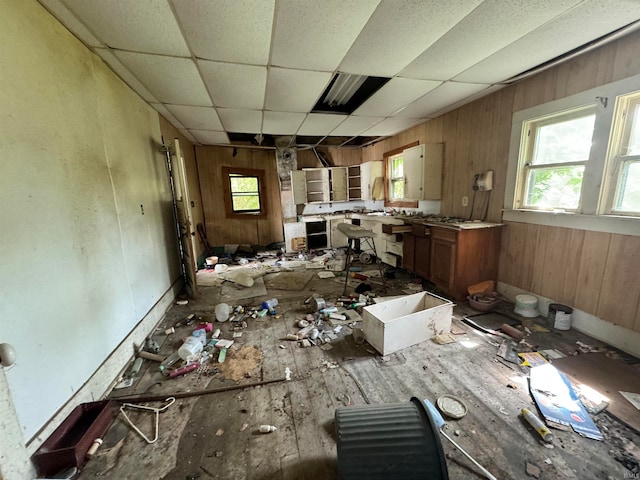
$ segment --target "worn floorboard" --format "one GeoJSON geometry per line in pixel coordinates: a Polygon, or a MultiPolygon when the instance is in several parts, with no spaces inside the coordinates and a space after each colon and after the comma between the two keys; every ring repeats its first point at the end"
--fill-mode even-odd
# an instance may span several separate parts
{"type": "MultiPolygon", "coordinates": [[[[446,419],[445,432],[498,478],[524,479],[527,461],[541,468],[541,479],[591,479],[624,478],[637,462],[639,437],[604,412],[594,418],[605,435],[604,443],[586,439],[570,431],[554,430],[554,449],[544,448],[535,432],[519,416],[522,407],[536,410],[528,390],[526,369],[496,360],[498,338],[461,325],[465,333],[455,336],[458,342],[446,345],[425,342],[382,358],[366,342],[358,346],[351,335],[339,334],[328,351],[316,346],[304,348],[284,337],[299,330],[295,322],[311,310],[303,301],[314,293],[332,302],[342,293],[342,283],[313,276],[303,290],[269,290],[266,296],[242,299],[244,306],[258,305],[267,298],[277,297],[279,318],[251,319],[226,360],[233,363],[235,352],[244,345],[255,345],[264,356],[260,364],[236,381],[213,372],[195,372],[172,380],[161,376],[156,363],[145,361],[145,371],[133,387],[112,392],[112,397],[142,393],[163,394],[232,386],[284,377],[287,366],[291,371],[291,381],[179,400],[159,416],[159,438],[155,444],[147,444],[118,416],[105,438],[104,445],[77,478],[84,480],[98,478],[183,480],[187,479],[266,480],[338,479],[334,417],[337,408],[351,404],[408,402],[411,396],[434,401],[443,394],[456,395],[466,403],[469,413],[459,420],[446,419]],[[261,424],[275,425],[279,430],[265,435],[257,432],[261,424]]],[[[170,354],[193,328],[182,327],[173,335],[165,336],[164,329],[191,313],[207,321],[214,321],[214,308],[220,301],[221,286],[202,287],[200,297],[185,306],[174,306],[160,325],[155,338],[162,343],[161,353],[170,354]]],[[[564,332],[533,333],[526,338],[532,349],[556,348],[568,355],[576,351],[576,341],[607,347],[572,330],[564,332]]],[[[483,478],[477,467],[442,438],[451,480],[483,478]]],[[[389,283],[387,295],[400,294],[411,277],[401,274],[389,283]]],[[[224,338],[231,338],[236,322],[214,323],[224,338]]],[[[145,432],[153,432],[152,416],[133,415],[145,432]]],[[[458,306],[455,314],[463,314],[465,306],[458,306]]],[[[164,402],[151,402],[154,407],[164,402]]]]}

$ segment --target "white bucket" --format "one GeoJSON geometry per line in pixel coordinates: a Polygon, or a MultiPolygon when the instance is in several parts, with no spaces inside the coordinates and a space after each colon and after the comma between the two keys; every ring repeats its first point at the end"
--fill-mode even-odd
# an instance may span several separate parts
{"type": "Polygon", "coordinates": [[[524,317],[532,318],[536,317],[540,314],[537,309],[538,301],[537,297],[532,295],[522,294],[516,296],[514,312],[524,317]]]}
{"type": "Polygon", "coordinates": [[[550,304],[549,307],[548,319],[550,324],[557,330],[569,330],[571,327],[571,320],[572,308],[565,305],[559,304],[550,304]]]}

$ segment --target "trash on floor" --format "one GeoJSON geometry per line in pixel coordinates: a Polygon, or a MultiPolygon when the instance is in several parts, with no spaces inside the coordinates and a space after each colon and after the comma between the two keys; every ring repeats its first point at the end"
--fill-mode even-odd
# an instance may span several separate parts
{"type": "Polygon", "coordinates": [[[578,433],[586,437],[602,441],[602,435],[582,404],[567,377],[556,369],[553,365],[549,363],[531,368],[530,375],[530,391],[541,413],[551,426],[558,424],[562,426],[570,426],[578,433]]]}

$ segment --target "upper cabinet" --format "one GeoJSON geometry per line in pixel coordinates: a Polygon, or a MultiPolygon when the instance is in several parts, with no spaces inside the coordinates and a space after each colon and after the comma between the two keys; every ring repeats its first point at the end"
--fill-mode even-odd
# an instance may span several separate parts
{"type": "Polygon", "coordinates": [[[348,200],[358,200],[362,199],[362,193],[361,172],[360,165],[354,165],[348,167],[348,200]]]}
{"type": "Polygon", "coordinates": [[[403,151],[403,165],[405,181],[405,200],[441,200],[442,178],[443,144],[422,144],[407,149],[403,151]]]}
{"type": "Polygon", "coordinates": [[[362,200],[382,200],[384,196],[383,161],[373,161],[362,163],[360,166],[360,176],[362,200]]]}
{"type": "Polygon", "coordinates": [[[326,203],[344,201],[348,200],[347,185],[347,167],[332,167],[330,168],[308,168],[301,170],[292,171],[291,174],[294,202],[295,204],[316,203],[326,203]]]}

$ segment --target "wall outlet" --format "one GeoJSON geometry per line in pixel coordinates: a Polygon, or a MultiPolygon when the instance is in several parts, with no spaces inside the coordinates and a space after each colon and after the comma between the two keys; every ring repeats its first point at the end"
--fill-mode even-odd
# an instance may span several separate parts
{"type": "Polygon", "coordinates": [[[462,199],[462,206],[464,207],[468,206],[469,202],[469,200],[468,196],[463,196],[462,199]]]}

